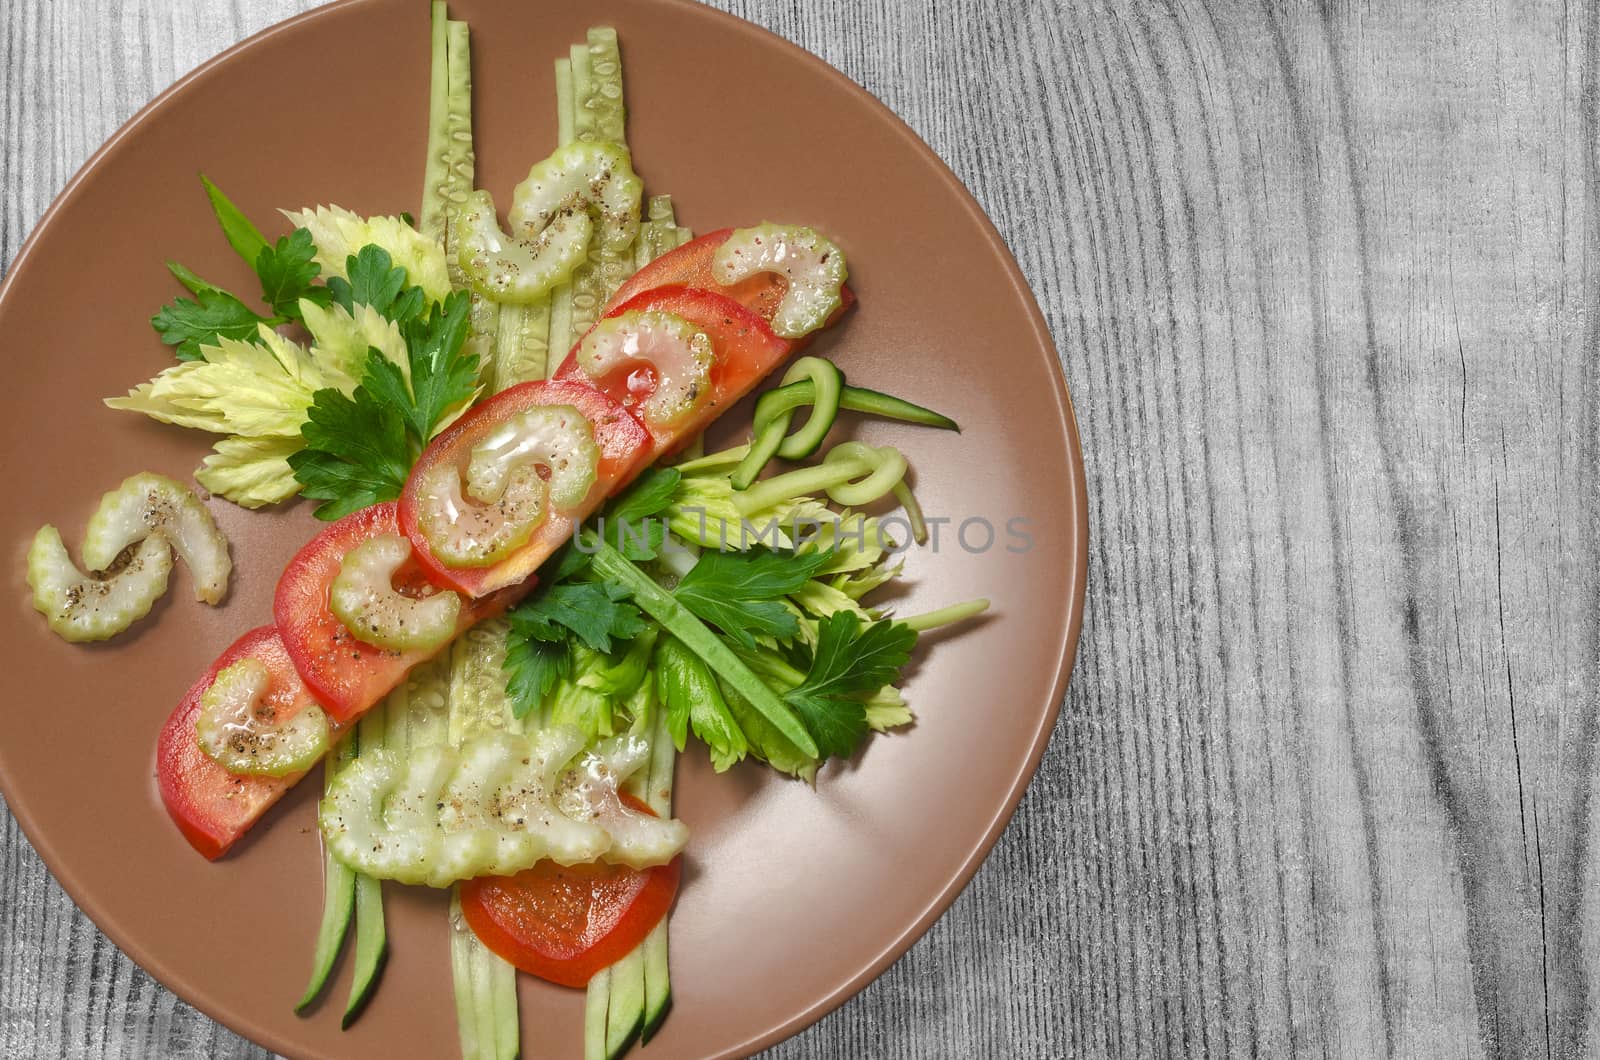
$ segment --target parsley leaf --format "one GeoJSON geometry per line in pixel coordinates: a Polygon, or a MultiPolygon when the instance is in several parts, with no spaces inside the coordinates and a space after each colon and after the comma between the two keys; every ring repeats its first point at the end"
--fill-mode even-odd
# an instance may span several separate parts
{"type": "Polygon", "coordinates": [[[650,468],[643,473],[631,488],[614,502],[597,522],[597,528],[606,541],[618,549],[627,559],[638,562],[656,559],[665,544],[667,531],[664,521],[653,518],[671,504],[682,476],[676,468],[650,468]]]}
{"type": "Polygon", "coordinates": [[[426,306],[427,298],[420,287],[406,285],[407,273],[405,269],[394,265],[390,254],[383,248],[369,243],[347,259],[348,279],[334,275],[328,279],[327,286],[332,300],[352,313],[356,303],[369,305],[390,320],[404,321],[419,315],[426,306]]]}
{"type": "Polygon", "coordinates": [[[619,585],[583,581],[557,583],[541,589],[520,604],[508,614],[514,632],[547,641],[563,637],[568,631],[593,650],[610,653],[613,640],[630,640],[644,630],[646,624],[638,608],[627,601],[627,591],[619,585]]]}
{"type": "MultiPolygon", "coordinates": [[[[333,520],[375,503],[398,498],[415,456],[401,411],[395,405],[375,395],[365,381],[349,397],[333,387],[315,393],[300,433],[307,446],[287,458],[305,496],[326,502],[314,511],[318,519],[333,520]]],[[[390,364],[376,349],[369,350],[367,378],[371,378],[375,366],[390,364]]]]}
{"type": "Polygon", "coordinates": [[[572,655],[570,643],[564,639],[545,641],[529,636],[514,635],[507,638],[507,647],[503,667],[508,675],[507,692],[510,697],[514,717],[522,719],[548,695],[560,680],[570,676],[572,669],[572,655]]]}
{"type": "Polygon", "coordinates": [[[309,230],[300,228],[271,245],[264,245],[253,264],[262,286],[262,298],[280,316],[290,320],[301,320],[299,302],[303,297],[325,307],[331,303],[332,295],[328,288],[313,285],[321,270],[315,259],[316,248],[309,230]]]}
{"type": "Polygon", "coordinates": [[[789,639],[798,633],[798,622],[782,598],[799,591],[831,557],[831,551],[815,551],[802,553],[775,551],[757,547],[745,552],[706,551],[673,592],[678,601],[699,618],[721,629],[724,634],[744,648],[754,649],[756,634],[789,639]]]}
{"type": "Polygon", "coordinates": [[[186,361],[202,359],[201,346],[215,346],[223,337],[249,341],[256,336],[258,326],[263,323],[273,326],[284,321],[277,318],[264,318],[227,291],[206,285],[197,291],[195,299],[179,298],[161,309],[151,320],[163,343],[175,347],[177,359],[186,361]]]}
{"type": "Polygon", "coordinates": [[[477,388],[478,360],[476,354],[461,354],[469,330],[470,296],[464,292],[454,292],[448,296],[443,306],[435,306],[426,319],[419,313],[403,323],[401,329],[408,348],[410,364],[410,384],[415,403],[408,409],[408,425],[421,442],[426,442],[435,426],[451,408],[471,398],[477,388]]]}
{"type": "Polygon", "coordinates": [[[573,642],[580,642],[596,652],[610,653],[614,641],[628,641],[640,635],[648,626],[636,606],[626,601],[627,593],[622,587],[591,582],[552,582],[542,587],[508,613],[510,632],[504,668],[509,674],[507,688],[515,717],[522,718],[548,694],[559,680],[573,673],[573,642]]]}
{"type": "Polygon", "coordinates": [[[315,513],[320,519],[335,519],[371,504],[397,497],[414,462],[445,412],[471,397],[476,388],[477,356],[462,353],[471,299],[457,292],[425,317],[415,316],[402,329],[407,344],[411,378],[376,349],[370,349],[361,384],[349,398],[334,388],[317,392],[301,431],[307,446],[289,461],[307,497],[326,501],[315,513]]]}
{"type": "Polygon", "coordinates": [[[864,705],[856,696],[871,694],[894,680],[911,655],[918,634],[904,623],[878,622],[863,627],[855,614],[840,610],[822,622],[811,666],[803,682],[784,696],[814,738],[822,756],[850,757],[868,732],[864,705]]]}

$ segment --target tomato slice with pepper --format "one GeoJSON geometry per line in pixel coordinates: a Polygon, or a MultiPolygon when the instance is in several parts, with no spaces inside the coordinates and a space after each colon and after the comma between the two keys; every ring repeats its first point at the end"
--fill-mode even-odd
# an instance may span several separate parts
{"type": "MultiPolygon", "coordinates": [[[[602,312],[602,316],[611,315],[614,310],[646,291],[667,286],[687,286],[713,292],[736,301],[770,324],[787,289],[787,280],[774,273],[759,273],[730,286],[718,284],[712,270],[712,260],[718,248],[730,238],[736,229],[724,228],[699,237],[672,250],[646,265],[621,286],[602,312]]],[[[831,323],[854,303],[855,297],[850,287],[844,284],[841,288],[841,305],[827,323],[831,323]]]]}
{"type": "MultiPolygon", "coordinates": [[[[437,654],[442,647],[401,651],[375,646],[357,638],[330,609],[329,592],[347,553],[378,535],[399,535],[401,530],[394,501],[370,506],[334,522],[315,537],[290,561],[279,581],[274,600],[274,619],[289,657],[311,691],[336,723],[354,721],[396,687],[413,667],[437,654]]],[[[462,601],[455,629],[457,635],[481,620],[499,615],[532,585],[474,601],[462,601]]],[[[415,555],[395,572],[392,586],[403,595],[421,595],[438,590],[415,555]]]]}
{"type": "MultiPolygon", "coordinates": [[[[563,986],[583,988],[597,972],[611,966],[636,948],[670,910],[681,879],[681,855],[667,864],[642,871],[604,863],[588,863],[565,867],[548,860],[512,877],[482,877],[459,884],[462,913],[476,935],[489,949],[524,972],[563,986]]],[[[643,803],[624,794],[624,801],[643,812],[651,812],[643,803]]]]}
{"type": "Polygon", "coordinates": [[[196,722],[202,710],[202,697],[223,670],[247,658],[261,662],[269,673],[269,682],[261,697],[278,719],[286,721],[316,702],[296,669],[275,626],[263,626],[244,634],[218,658],[183,698],[162,729],[157,743],[157,775],[162,801],[183,835],[197,851],[212,861],[222,856],[303,774],[279,777],[233,774],[204,753],[196,737],[196,722]]]}
{"type": "Polygon", "coordinates": [[[622,406],[592,386],[570,381],[540,381],[513,386],[478,406],[432,442],[413,467],[398,504],[399,522],[419,561],[435,582],[476,598],[525,582],[591,512],[641,471],[650,455],[649,434],[622,406]]]}
{"type": "MultiPolygon", "coordinates": [[[[640,417],[652,437],[651,460],[696,438],[716,418],[756,386],[794,351],[797,343],[777,336],[757,313],[725,295],[698,288],[670,285],[649,289],[609,310],[604,319],[615,320],[629,314],[663,313],[686,321],[710,337],[713,354],[709,374],[709,393],[698,395],[697,404],[685,415],[665,426],[640,417]]],[[[579,361],[579,351],[584,344],[582,339],[559,367],[554,377],[592,385],[635,413],[652,391],[657,378],[648,363],[628,363],[598,378],[592,378],[579,361]]],[[[591,334],[604,326],[604,320],[591,328],[591,334]]]]}

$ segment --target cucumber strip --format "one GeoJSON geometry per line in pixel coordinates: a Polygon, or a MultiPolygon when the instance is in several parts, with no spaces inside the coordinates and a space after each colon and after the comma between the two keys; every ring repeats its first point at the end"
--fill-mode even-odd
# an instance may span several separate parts
{"type": "MultiPolygon", "coordinates": [[[[841,391],[840,404],[841,409],[863,413],[879,417],[960,432],[960,427],[956,421],[935,411],[894,396],[871,389],[846,385],[841,391]]],[[[800,400],[809,401],[811,396],[808,392],[800,400]]],[[[806,383],[790,384],[803,387],[806,383]]]]}
{"type": "Polygon", "coordinates": [[[445,2],[434,0],[431,6],[431,60],[429,125],[421,215],[418,228],[425,236],[444,242],[446,221],[446,190],[450,171],[448,155],[449,133],[449,112],[448,97],[450,81],[448,54],[448,22],[445,2]]]}
{"type": "Polygon", "coordinates": [[[474,1015],[477,1021],[477,1034],[480,1044],[481,1055],[487,1059],[497,1056],[498,1033],[496,1017],[495,992],[492,980],[492,966],[485,957],[490,956],[479,940],[473,935],[469,959],[469,979],[474,1001],[474,1015]]]}
{"type": "Polygon", "coordinates": [[[642,953],[645,995],[643,1021],[640,1031],[640,1041],[647,1044],[659,1030],[671,1008],[672,1002],[668,959],[669,953],[668,919],[664,917],[644,940],[638,952],[642,953]]]}
{"type": "MultiPolygon", "coordinates": [[[[304,1011],[323,990],[337,956],[343,945],[354,910],[355,892],[355,873],[325,850],[324,906],[313,954],[313,968],[307,987],[295,1006],[297,1012],[304,1011]]],[[[334,753],[325,760],[325,789],[333,783],[340,768],[355,756],[357,747],[357,734],[352,732],[339,742],[334,753]]]]}
{"type": "MultiPolygon", "coordinates": [[[[355,964],[351,989],[341,1026],[348,1028],[359,1015],[374,989],[385,959],[387,946],[380,882],[355,871],[353,875],[355,939],[355,964]]],[[[357,749],[377,750],[385,748],[388,737],[388,704],[382,704],[364,715],[356,726],[357,749]]]]}
{"type": "Polygon", "coordinates": [[[457,1013],[458,1031],[462,1060],[478,1060],[485,1055],[483,1042],[480,1035],[479,998],[473,988],[472,968],[475,962],[475,949],[481,945],[462,916],[457,890],[453,887],[449,915],[452,980],[457,1013]]]}
{"type": "MultiPolygon", "coordinates": [[[[571,318],[572,286],[568,283],[557,286],[551,293],[545,372],[545,378],[552,377],[571,346],[571,318]]],[[[555,61],[558,133],[558,147],[575,142],[575,89],[571,55],[555,61]]]]}
{"type": "Polygon", "coordinates": [[[355,880],[355,920],[356,924],[355,965],[351,991],[341,1025],[347,1029],[360,1014],[374,992],[387,956],[387,940],[380,880],[356,873],[355,880]]]}
{"type": "MultiPolygon", "coordinates": [[[[671,992],[668,962],[668,918],[664,917],[649,934],[636,952],[642,954],[644,995],[644,1011],[640,1035],[641,1043],[647,1043],[659,1029],[671,1006],[671,992]]],[[[650,774],[644,801],[661,817],[671,816],[676,751],[669,730],[665,710],[657,708],[653,721],[650,774]]]]}
{"type": "MultiPolygon", "coordinates": [[[[576,269],[569,284],[562,289],[567,309],[563,317],[565,323],[558,348],[564,353],[594,322],[603,299],[603,282],[601,278],[601,252],[591,243],[588,260],[576,269]]],[[[575,44],[570,47],[569,60],[572,78],[573,140],[581,142],[597,142],[607,139],[599,133],[592,105],[595,93],[590,52],[586,44],[575,44]]],[[[548,374],[554,374],[555,368],[551,367],[548,374]]]]}
{"type": "Polygon", "coordinates": [[[585,50],[588,79],[585,93],[576,99],[578,138],[624,143],[626,118],[621,61],[616,30],[610,27],[598,26],[587,30],[585,50]]]}
{"type": "Polygon", "coordinates": [[[549,354],[550,304],[547,299],[530,305],[508,305],[500,307],[496,348],[490,383],[491,390],[498,392],[522,382],[546,378],[549,354]]]}
{"type": "Polygon", "coordinates": [[[514,1060],[520,1055],[521,1043],[517,986],[517,969],[479,943],[479,947],[488,966],[495,1015],[496,1047],[498,1060],[514,1060]]]}
{"type": "Polygon", "coordinates": [[[792,366],[783,378],[786,384],[802,381],[802,377],[812,382],[815,397],[812,410],[804,426],[782,440],[777,455],[789,460],[802,459],[811,455],[821,446],[839,411],[844,375],[831,361],[816,357],[805,357],[792,366]]]}
{"type": "Polygon", "coordinates": [[[645,1020],[645,963],[642,945],[614,964],[609,971],[609,1001],[605,1026],[604,1049],[607,1060],[615,1060],[625,1054],[640,1037],[645,1020]]]}
{"type": "Polygon", "coordinates": [[[650,577],[592,530],[586,528],[580,532],[581,550],[592,557],[592,568],[602,577],[618,582],[631,593],[636,604],[682,642],[720,676],[802,753],[811,758],[818,757],[817,745],[800,721],[778,695],[724,644],[722,640],[650,577]]]}
{"type": "Polygon", "coordinates": [[[574,141],[574,104],[572,71],[570,57],[563,57],[555,60],[555,73],[558,127],[557,146],[563,146],[574,141]]]}
{"type": "MultiPolygon", "coordinates": [[[[459,1031],[465,1060],[512,1060],[520,1053],[520,1027],[516,988],[516,969],[481,944],[460,914],[458,888],[452,888],[451,921],[451,949],[459,1031]]],[[[508,626],[502,618],[478,624],[459,639],[435,666],[447,710],[432,712],[439,724],[428,731],[430,740],[457,744],[479,733],[495,731],[521,732],[524,726],[511,714],[502,667],[508,626]]]]}
{"type": "Polygon", "coordinates": [[[607,1060],[606,1035],[610,993],[611,969],[607,968],[595,974],[591,979],[586,989],[584,1024],[584,1060],[607,1060]]]}
{"type": "Polygon", "coordinates": [[[819,448],[838,415],[844,376],[832,362],[816,357],[803,357],[792,365],[783,378],[783,386],[765,394],[758,400],[754,417],[754,435],[749,452],[730,478],[734,490],[746,490],[775,454],[794,461],[809,456],[819,448]],[[801,405],[796,393],[787,388],[801,382],[810,383],[812,408],[804,425],[792,435],[787,434],[796,409],[801,405]]]}

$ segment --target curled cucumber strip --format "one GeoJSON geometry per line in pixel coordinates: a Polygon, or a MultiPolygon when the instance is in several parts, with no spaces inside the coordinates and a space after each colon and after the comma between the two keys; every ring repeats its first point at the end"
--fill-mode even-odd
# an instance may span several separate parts
{"type": "Polygon", "coordinates": [[[796,361],[785,374],[780,387],[762,395],[756,405],[750,449],[730,479],[735,490],[746,490],[775,455],[797,460],[809,456],[819,448],[837,417],[842,393],[844,376],[832,362],[816,357],[803,357],[796,361]],[[805,424],[791,436],[788,432],[796,410],[808,403],[813,406],[805,424]],[[809,394],[795,385],[809,383],[809,394]]]}

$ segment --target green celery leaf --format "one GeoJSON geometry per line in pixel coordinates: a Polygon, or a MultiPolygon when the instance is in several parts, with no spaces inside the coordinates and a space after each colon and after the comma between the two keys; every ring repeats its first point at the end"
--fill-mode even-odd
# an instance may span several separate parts
{"type": "Polygon", "coordinates": [[[328,287],[335,302],[352,312],[355,304],[367,304],[391,320],[402,321],[418,315],[426,304],[426,297],[420,288],[407,286],[407,271],[394,265],[389,252],[373,243],[362,247],[358,253],[347,258],[346,267],[348,278],[334,276],[329,278],[328,287]]]}
{"type": "Polygon", "coordinates": [[[471,399],[477,389],[478,357],[462,352],[469,329],[470,297],[466,292],[454,292],[425,318],[420,314],[400,323],[407,344],[410,361],[410,381],[415,403],[409,411],[408,424],[419,439],[425,441],[430,437],[434,426],[453,408],[471,399]]]}
{"type": "Polygon", "coordinates": [[[646,628],[647,624],[636,606],[626,601],[627,591],[619,586],[594,582],[560,582],[541,588],[509,613],[513,634],[545,641],[558,639],[566,630],[595,651],[611,653],[613,640],[631,640],[646,628]]]}
{"type": "Polygon", "coordinates": [[[683,751],[689,729],[708,747],[715,771],[722,772],[746,756],[749,744],[742,729],[730,711],[718,682],[706,664],[680,641],[670,636],[662,639],[656,651],[655,666],[658,692],[666,712],[667,726],[676,747],[683,751]]]}

